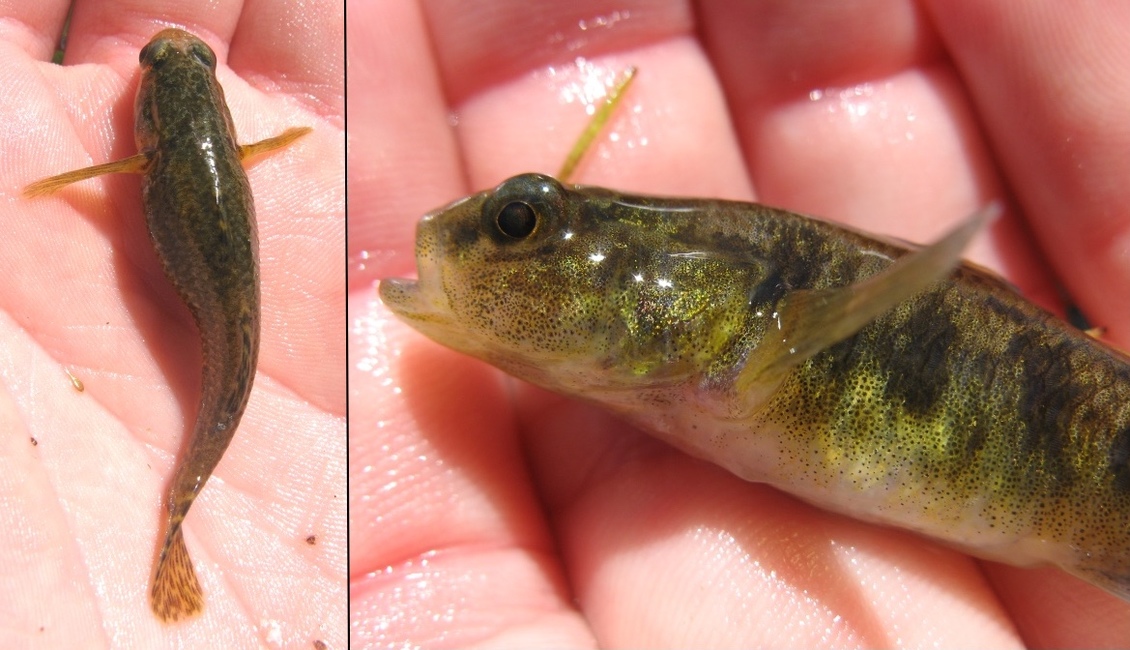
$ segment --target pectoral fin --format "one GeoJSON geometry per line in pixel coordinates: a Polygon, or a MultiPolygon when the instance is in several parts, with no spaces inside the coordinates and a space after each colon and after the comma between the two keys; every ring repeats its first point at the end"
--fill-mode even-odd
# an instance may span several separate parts
{"type": "Polygon", "coordinates": [[[1103,589],[1125,601],[1130,602],[1130,576],[1116,570],[1109,572],[1091,568],[1083,569],[1063,565],[1063,569],[1081,579],[1103,589]]]}
{"type": "Polygon", "coordinates": [[[28,185],[24,190],[24,196],[30,198],[50,194],[66,186],[79,181],[86,180],[101,175],[113,173],[144,173],[148,165],[149,157],[143,154],[136,155],[117,161],[93,166],[75,170],[40,180],[28,185]]]}
{"type": "MultiPolygon", "coordinates": [[[[102,175],[113,173],[144,173],[148,167],[149,157],[144,154],[137,154],[125,159],[75,170],[40,180],[30,184],[23,191],[24,196],[30,198],[51,194],[68,185],[102,175]]],[[[286,146],[313,130],[309,127],[294,127],[288,129],[279,135],[250,144],[240,146],[240,157],[243,161],[286,146]]]]}
{"type": "Polygon", "coordinates": [[[962,252],[974,235],[1000,213],[999,205],[991,204],[970,217],[934,244],[903,256],[883,271],[849,286],[818,290],[801,290],[788,293],[778,304],[773,324],[758,347],[750,353],[749,360],[737,378],[736,389],[739,395],[748,395],[745,404],[758,405],[767,400],[791,371],[821,351],[849,337],[886,312],[945,278],[960,263],[962,252]]]}
{"type": "Polygon", "coordinates": [[[313,129],[309,127],[291,127],[279,135],[250,144],[240,146],[240,157],[242,161],[246,161],[250,158],[287,146],[294,141],[303,136],[311,132],[313,129]]]}

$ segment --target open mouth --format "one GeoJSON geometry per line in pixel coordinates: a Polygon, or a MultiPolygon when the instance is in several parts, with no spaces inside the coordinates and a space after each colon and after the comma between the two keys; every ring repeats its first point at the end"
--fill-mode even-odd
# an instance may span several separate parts
{"type": "Polygon", "coordinates": [[[384,279],[379,282],[378,293],[382,301],[395,313],[402,318],[412,321],[426,320],[434,314],[434,308],[423,298],[424,294],[418,281],[406,279],[384,279]]]}
{"type": "Polygon", "coordinates": [[[378,294],[385,305],[399,317],[426,335],[443,342],[454,336],[459,337],[459,329],[444,287],[443,269],[452,263],[441,244],[444,224],[450,224],[452,209],[468,201],[471,197],[467,197],[423,216],[417,224],[415,253],[418,280],[398,278],[380,280],[378,294]]]}
{"type": "Polygon", "coordinates": [[[379,280],[378,294],[383,303],[394,313],[414,327],[433,337],[437,326],[446,327],[452,323],[452,318],[442,291],[438,291],[438,282],[396,278],[379,280]]]}
{"type": "Polygon", "coordinates": [[[434,250],[433,215],[428,214],[417,225],[416,252],[417,280],[397,278],[379,280],[378,294],[384,304],[401,318],[414,322],[426,319],[437,311],[435,301],[434,290],[429,292],[429,286],[435,286],[435,260],[425,251],[434,250]],[[433,276],[431,281],[426,277],[429,273],[433,276]]]}
{"type": "Polygon", "coordinates": [[[397,311],[408,308],[415,301],[419,294],[419,286],[416,280],[393,278],[395,279],[380,279],[378,291],[382,301],[397,311]]]}

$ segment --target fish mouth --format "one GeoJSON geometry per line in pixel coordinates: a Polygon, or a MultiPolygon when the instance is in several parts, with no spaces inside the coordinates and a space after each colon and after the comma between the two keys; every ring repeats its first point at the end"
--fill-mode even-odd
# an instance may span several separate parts
{"type": "Polygon", "coordinates": [[[463,198],[423,216],[417,224],[415,254],[418,280],[398,278],[379,280],[378,294],[383,303],[397,316],[418,331],[449,346],[464,338],[460,333],[460,328],[445,289],[443,280],[446,257],[441,251],[442,224],[449,222],[451,212],[478,195],[463,198]]]}
{"type": "Polygon", "coordinates": [[[445,295],[438,283],[397,278],[380,280],[377,293],[387,308],[402,321],[421,334],[445,346],[473,356],[480,356],[481,352],[475,338],[464,328],[451,310],[445,295]]]}
{"type": "Polygon", "coordinates": [[[418,279],[393,278],[379,280],[378,294],[383,303],[397,316],[418,330],[432,337],[439,330],[450,328],[454,320],[441,280],[440,262],[435,255],[437,233],[434,215],[428,214],[419,222],[417,229],[416,262],[418,279]]]}
{"type": "Polygon", "coordinates": [[[378,295],[384,303],[397,313],[419,311],[415,308],[420,293],[418,281],[398,278],[379,280],[378,295]]]}
{"type": "Polygon", "coordinates": [[[414,325],[418,323],[445,323],[451,321],[437,306],[436,297],[426,290],[420,281],[407,279],[395,278],[380,280],[378,288],[378,294],[384,304],[399,317],[414,325]]]}

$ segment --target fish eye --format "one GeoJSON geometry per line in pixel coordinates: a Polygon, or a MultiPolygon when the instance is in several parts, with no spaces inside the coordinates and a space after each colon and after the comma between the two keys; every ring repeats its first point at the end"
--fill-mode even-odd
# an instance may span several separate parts
{"type": "Polygon", "coordinates": [[[155,39],[143,47],[139,54],[139,61],[143,66],[154,67],[158,67],[167,60],[169,52],[172,48],[172,44],[166,39],[155,39]]]}
{"type": "Polygon", "coordinates": [[[514,239],[523,239],[529,236],[537,226],[537,214],[531,206],[522,202],[515,201],[504,206],[497,216],[496,223],[502,233],[514,239]]]}
{"type": "Polygon", "coordinates": [[[203,65],[211,70],[215,70],[216,60],[213,51],[205,44],[198,42],[192,44],[189,49],[190,55],[203,65]]]}
{"type": "Polygon", "coordinates": [[[520,241],[539,236],[548,227],[559,219],[564,212],[565,190],[555,179],[539,174],[522,174],[501,183],[487,199],[482,208],[483,226],[501,243],[520,241]]]}

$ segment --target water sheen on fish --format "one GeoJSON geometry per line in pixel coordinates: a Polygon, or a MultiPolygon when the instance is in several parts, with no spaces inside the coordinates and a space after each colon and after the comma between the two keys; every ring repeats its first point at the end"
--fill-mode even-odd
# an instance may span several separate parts
{"type": "Polygon", "coordinates": [[[565,186],[546,176],[525,173],[428,215],[419,223],[416,252],[419,280],[382,280],[379,295],[398,316],[434,340],[551,390],[601,403],[656,436],[751,481],[768,483],[824,508],[869,521],[913,530],[984,558],[1022,565],[1051,563],[1130,601],[1130,359],[1025,300],[1000,278],[959,260],[968,229],[923,249],[909,249],[824,222],[752,203],[630,196],[599,188],[565,186]]]}
{"type": "Polygon", "coordinates": [[[203,41],[185,32],[173,29],[159,32],[139,54],[143,73],[135,105],[137,151],[150,154],[149,168],[143,176],[142,197],[149,233],[166,274],[192,313],[200,333],[203,361],[200,407],[186,453],[178,465],[170,490],[167,538],[156,567],[151,597],[153,610],[160,618],[175,620],[201,610],[202,595],[183,540],[181,522],[232,440],[249,398],[259,350],[260,296],[257,236],[253,200],[223,92],[215,77],[216,56],[203,41]]]}
{"type": "Polygon", "coordinates": [[[141,77],[135,103],[135,138],[139,154],[126,159],[68,172],[32,183],[23,192],[29,197],[50,194],[70,184],[107,173],[142,173],[142,202],[150,236],[167,277],[189,309],[200,333],[203,367],[200,404],[193,430],[170,487],[165,537],[155,566],[149,604],[158,618],[171,623],[200,613],[204,597],[184,542],[182,522],[232,440],[247,405],[255,373],[260,337],[260,286],[257,236],[253,198],[241,160],[286,146],[312,129],[305,127],[290,128],[277,136],[247,145],[238,145],[232,120],[216,75],[216,55],[202,40],[183,30],[171,28],[158,32],[140,52],[141,77]]]}

